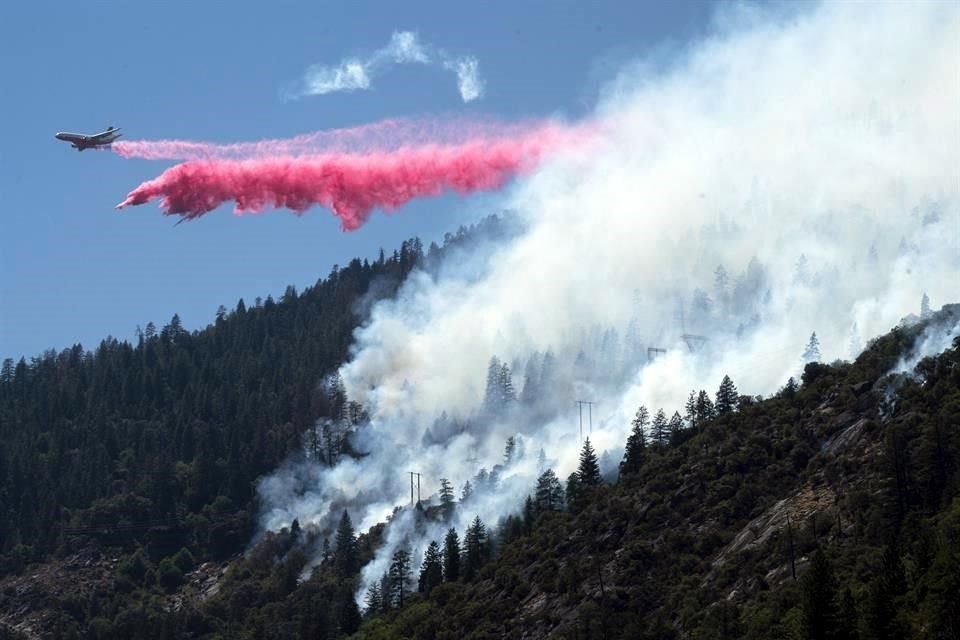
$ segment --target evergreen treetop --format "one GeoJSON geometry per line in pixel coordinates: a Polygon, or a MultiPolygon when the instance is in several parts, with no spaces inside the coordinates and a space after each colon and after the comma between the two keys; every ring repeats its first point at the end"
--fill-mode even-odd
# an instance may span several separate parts
{"type": "Polygon", "coordinates": [[[563,508],[563,488],[558,478],[552,469],[547,469],[539,478],[537,482],[535,496],[533,503],[537,511],[541,512],[548,511],[557,511],[563,508]]]}
{"type": "Polygon", "coordinates": [[[425,552],[421,568],[418,586],[418,591],[429,595],[432,589],[440,585],[443,580],[443,556],[441,552],[439,544],[435,541],[431,541],[425,552]]]}
{"type": "Polygon", "coordinates": [[[738,394],[735,386],[729,375],[725,375],[717,392],[715,408],[718,415],[729,413],[735,410],[738,402],[738,394]]]}
{"type": "Polygon", "coordinates": [[[336,546],[335,551],[335,563],[339,574],[343,576],[351,575],[356,568],[357,560],[356,538],[350,517],[345,508],[342,515],[337,529],[335,541],[336,546]]]}
{"type": "Polygon", "coordinates": [[[630,474],[637,473],[642,465],[644,453],[646,446],[646,435],[645,430],[648,419],[648,412],[645,406],[640,406],[632,423],[632,428],[631,433],[628,437],[625,448],[624,457],[620,464],[620,470],[621,474],[630,474]]]}
{"type": "Polygon", "coordinates": [[[577,473],[580,484],[588,487],[599,486],[602,481],[599,469],[598,459],[588,436],[585,440],[580,456],[580,462],[577,473]]]}
{"type": "Polygon", "coordinates": [[[815,362],[820,362],[821,358],[820,345],[819,339],[817,337],[816,332],[813,332],[805,348],[802,358],[804,363],[815,362]]]}
{"type": "Polygon", "coordinates": [[[664,445],[668,440],[668,421],[663,409],[659,409],[653,420],[652,427],[652,440],[658,445],[664,445]]]}
{"type": "Polygon", "coordinates": [[[447,533],[444,540],[443,559],[443,573],[444,581],[449,582],[456,582],[460,577],[460,573],[461,547],[459,537],[456,529],[450,528],[447,533]]]}

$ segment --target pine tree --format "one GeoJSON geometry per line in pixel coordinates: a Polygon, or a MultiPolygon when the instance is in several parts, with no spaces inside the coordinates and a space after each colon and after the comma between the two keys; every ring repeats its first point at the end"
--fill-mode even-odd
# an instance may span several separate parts
{"type": "Polygon", "coordinates": [[[466,531],[464,542],[464,578],[468,580],[472,579],[482,566],[486,558],[487,535],[485,526],[477,515],[472,523],[466,531]]]}
{"type": "Polygon", "coordinates": [[[846,587],[840,599],[838,624],[836,633],[834,634],[835,640],[859,640],[858,623],[858,614],[854,597],[850,589],[846,587]]]}
{"type": "Polygon", "coordinates": [[[899,546],[892,536],[885,546],[881,573],[870,584],[867,590],[865,613],[865,629],[869,637],[881,640],[891,640],[905,636],[897,620],[897,598],[906,588],[906,579],[901,560],[899,546]]]}
{"type": "Polygon", "coordinates": [[[566,504],[571,510],[575,510],[579,506],[579,502],[582,492],[581,485],[578,472],[574,471],[568,476],[565,490],[566,496],[566,504]]]}
{"type": "Polygon", "coordinates": [[[408,585],[410,577],[410,553],[404,546],[400,546],[394,553],[390,567],[391,595],[393,604],[401,609],[404,605],[404,597],[408,590],[408,585]]]}
{"type": "Polygon", "coordinates": [[[641,406],[638,410],[632,423],[632,431],[626,442],[624,457],[620,464],[620,469],[621,475],[628,474],[633,474],[639,472],[643,462],[646,446],[646,426],[648,422],[648,411],[645,406],[641,406]]]}
{"type": "Polygon", "coordinates": [[[445,505],[451,504],[455,502],[454,490],[451,484],[447,478],[440,478],[440,487],[439,496],[442,504],[445,505]]]}
{"type": "Polygon", "coordinates": [[[619,476],[619,466],[613,462],[613,458],[609,450],[604,450],[604,451],[599,458],[599,463],[598,465],[601,472],[601,478],[605,483],[615,484],[619,476]]]}
{"type": "Polygon", "coordinates": [[[339,421],[343,421],[347,399],[346,388],[339,371],[329,378],[328,383],[327,393],[330,405],[330,417],[334,418],[339,421]]]}
{"type": "Polygon", "coordinates": [[[335,554],[335,566],[337,571],[340,576],[351,576],[356,569],[357,557],[356,540],[351,520],[347,511],[344,509],[337,531],[335,541],[336,545],[335,554]]]}
{"type": "Polygon", "coordinates": [[[328,563],[333,556],[331,549],[329,537],[325,537],[323,542],[322,553],[322,563],[328,563]]]}
{"type": "Polygon", "coordinates": [[[501,397],[500,388],[501,363],[497,357],[492,356],[488,366],[484,403],[485,410],[491,413],[495,413],[499,410],[501,397]]]}
{"type": "Polygon", "coordinates": [[[738,396],[736,388],[733,382],[729,376],[725,375],[721,383],[716,396],[716,403],[715,407],[717,415],[721,415],[733,412],[737,405],[738,396]]]}
{"type": "Polygon", "coordinates": [[[696,413],[697,423],[701,425],[705,422],[713,418],[715,413],[713,404],[709,396],[705,390],[700,390],[697,397],[696,406],[696,413]]]}
{"type": "Polygon", "coordinates": [[[540,390],[539,386],[540,380],[540,372],[538,364],[539,357],[536,353],[528,360],[525,371],[523,388],[520,395],[520,400],[523,405],[528,406],[532,406],[536,404],[540,396],[540,390]]]}
{"type": "Polygon", "coordinates": [[[454,528],[450,528],[447,533],[444,541],[443,560],[443,577],[445,582],[455,582],[459,579],[460,573],[460,568],[461,548],[458,534],[454,528]]]}
{"type": "Polygon", "coordinates": [[[514,436],[509,436],[506,442],[504,454],[504,465],[509,466],[513,460],[514,456],[516,452],[516,440],[514,436]]]}
{"type": "Polygon", "coordinates": [[[801,587],[801,624],[804,638],[810,640],[829,640],[837,626],[839,617],[835,600],[835,588],[832,568],[829,561],[821,549],[816,549],[801,587]]]}
{"type": "Polygon", "coordinates": [[[697,404],[695,391],[691,391],[685,405],[685,417],[691,429],[696,429],[698,424],[697,415],[697,404]]]}
{"type": "Polygon", "coordinates": [[[439,495],[442,509],[446,518],[449,518],[452,514],[455,508],[456,499],[455,498],[454,490],[448,479],[444,478],[441,478],[439,495]]]}
{"type": "Polygon", "coordinates": [[[516,400],[516,395],[512,380],[512,374],[509,366],[505,362],[501,364],[498,380],[500,407],[504,409],[512,405],[516,400]]]}
{"type": "Polygon", "coordinates": [[[343,589],[339,597],[340,603],[338,621],[338,627],[341,634],[350,635],[356,632],[359,628],[362,621],[362,617],[354,597],[351,589],[343,589]]]}
{"type": "Polygon", "coordinates": [[[813,331],[802,356],[803,363],[816,362],[820,362],[821,357],[820,344],[815,332],[813,331]]]}
{"type": "Polygon", "coordinates": [[[374,582],[369,588],[365,597],[366,613],[367,616],[371,616],[381,612],[383,609],[383,595],[379,582],[374,582]]]}
{"type": "Polygon", "coordinates": [[[781,392],[784,397],[790,398],[794,396],[797,390],[798,386],[795,379],[791,376],[788,380],[781,392]]]}
{"type": "Polygon", "coordinates": [[[655,444],[663,446],[667,442],[668,436],[668,421],[664,412],[663,409],[659,409],[653,420],[652,427],[652,439],[655,444]]]}
{"type": "Polygon", "coordinates": [[[921,302],[920,315],[921,319],[925,319],[929,318],[932,314],[930,306],[930,301],[928,296],[926,292],[924,292],[921,302]]]}
{"type": "Polygon", "coordinates": [[[671,442],[675,442],[679,435],[683,429],[683,420],[678,411],[675,411],[668,424],[669,437],[671,442]]]}
{"type": "Polygon", "coordinates": [[[389,566],[388,570],[382,574],[380,581],[380,588],[382,595],[382,611],[385,612],[393,608],[392,597],[392,583],[389,572],[389,566]]]}
{"type": "Polygon", "coordinates": [[[533,497],[529,494],[525,500],[523,510],[523,519],[526,532],[529,533],[533,526],[537,515],[537,509],[533,497]]]}
{"type": "Polygon", "coordinates": [[[461,503],[468,501],[473,494],[473,486],[469,480],[464,483],[461,493],[461,503]]]}
{"type": "Polygon", "coordinates": [[[632,422],[633,429],[633,433],[641,432],[645,435],[647,427],[649,423],[649,412],[645,405],[641,405],[637,411],[632,422]]]}
{"type": "Polygon", "coordinates": [[[443,560],[440,548],[436,541],[431,541],[425,552],[420,574],[418,588],[419,592],[424,593],[429,595],[433,588],[440,585],[443,580],[443,569],[442,564],[443,560]]]}
{"type": "Polygon", "coordinates": [[[0,382],[7,384],[12,383],[14,378],[14,360],[11,358],[7,358],[3,360],[2,369],[0,369],[0,382]]]}
{"type": "Polygon", "coordinates": [[[559,480],[552,469],[547,469],[539,478],[537,483],[535,496],[533,503],[537,512],[554,511],[558,511],[562,509],[563,505],[563,488],[559,480]]]}
{"type": "Polygon", "coordinates": [[[588,487],[593,487],[598,486],[602,483],[597,457],[590,443],[589,436],[585,440],[580,456],[580,462],[577,473],[581,486],[588,487]]]}
{"type": "Polygon", "coordinates": [[[540,381],[537,388],[542,392],[546,390],[554,390],[557,382],[557,371],[556,356],[549,349],[544,356],[541,364],[540,377],[540,381]]]}

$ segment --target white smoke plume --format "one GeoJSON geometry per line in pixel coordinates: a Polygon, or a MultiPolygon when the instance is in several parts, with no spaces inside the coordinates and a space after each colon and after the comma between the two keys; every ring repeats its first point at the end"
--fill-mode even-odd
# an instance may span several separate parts
{"type": "MultiPolygon", "coordinates": [[[[955,338],[960,335],[960,305],[952,304],[952,313],[947,313],[947,308],[943,309],[942,319],[929,323],[918,338],[910,352],[902,356],[890,373],[911,375],[918,363],[924,359],[941,353],[952,345],[955,338]]],[[[907,318],[908,322],[913,318],[907,318]]]]}
{"type": "Polygon", "coordinates": [[[378,73],[393,65],[409,64],[438,65],[456,74],[461,97],[464,102],[469,102],[481,97],[484,85],[479,76],[477,59],[470,56],[452,56],[442,49],[423,44],[419,40],[416,33],[408,31],[394,32],[388,44],[364,58],[358,57],[346,58],[336,65],[314,65],[308,68],[297,87],[284,92],[284,97],[288,99],[327,94],[337,92],[371,89],[373,79],[378,73]]]}
{"type": "MultiPolygon", "coordinates": [[[[592,444],[616,463],[638,405],[672,414],[695,388],[714,394],[723,375],[730,374],[742,394],[770,394],[801,371],[804,347],[815,330],[824,362],[849,357],[850,345],[888,331],[916,306],[925,290],[933,301],[956,302],[960,285],[960,4],[938,2],[824,3],[789,16],[741,7],[721,11],[713,34],[663,70],[638,62],[610,82],[594,114],[610,131],[588,152],[556,156],[503,197],[526,227],[515,238],[476,257],[469,271],[452,264],[438,275],[413,274],[397,298],[374,306],[369,320],[357,333],[352,359],[340,370],[348,395],[370,411],[370,423],[358,432],[357,447],[370,455],[316,471],[309,482],[287,482],[281,473],[261,485],[265,528],[275,529],[297,518],[330,527],[345,504],[362,531],[409,500],[409,471],[421,472],[425,498],[436,491],[442,476],[457,486],[502,462],[506,437],[521,434],[525,455],[500,469],[498,490],[479,493],[459,510],[453,523],[461,534],[475,514],[492,527],[500,516],[517,512],[536,481],[540,448],[561,480],[576,468],[580,444],[576,400],[592,400],[592,444]],[[481,414],[488,365],[493,355],[509,365],[522,403],[496,416],[481,414]]],[[[409,538],[417,564],[429,539],[442,540],[442,526],[417,532],[409,509],[393,517],[384,546],[363,574],[365,586],[382,575],[397,544],[409,538]]]]}

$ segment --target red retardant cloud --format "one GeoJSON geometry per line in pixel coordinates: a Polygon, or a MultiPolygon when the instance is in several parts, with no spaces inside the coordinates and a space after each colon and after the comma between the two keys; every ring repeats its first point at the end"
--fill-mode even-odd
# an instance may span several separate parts
{"type": "Polygon", "coordinates": [[[551,125],[511,139],[484,140],[448,146],[429,145],[367,154],[332,153],[297,157],[268,157],[243,160],[215,159],[190,161],[174,166],[134,189],[117,208],[143,204],[158,198],[165,214],[191,219],[200,217],[228,201],[235,201],[235,214],[259,212],[267,207],[288,208],[299,215],[314,205],[327,206],[340,220],[343,231],[352,231],[363,225],[375,207],[391,212],[414,198],[436,196],[448,190],[464,195],[477,191],[498,189],[513,176],[530,170],[550,151],[581,138],[579,133],[551,125]]]}

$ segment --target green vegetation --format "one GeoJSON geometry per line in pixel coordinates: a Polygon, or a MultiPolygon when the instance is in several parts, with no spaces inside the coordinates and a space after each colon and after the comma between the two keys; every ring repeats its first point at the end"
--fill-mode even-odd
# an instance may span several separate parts
{"type": "MultiPolygon", "coordinates": [[[[72,596],[76,603],[52,602],[64,614],[56,625],[58,635],[71,636],[74,630],[97,628],[96,637],[176,637],[185,622],[173,623],[162,597],[186,586],[188,572],[206,561],[231,559],[247,547],[253,534],[256,509],[255,482],[303,444],[305,435],[324,417],[346,423],[346,432],[325,440],[324,455],[337,456],[349,451],[349,431],[362,417],[362,411],[346,399],[335,379],[325,387],[317,385],[344,363],[354,331],[371,303],[391,296],[415,266],[429,271],[468,242],[499,239],[510,230],[494,215],[475,226],[447,235],[442,247],[433,243],[425,252],[419,239],[406,240],[399,250],[372,262],[355,260],[300,293],[290,286],[279,300],[258,298],[250,307],[241,299],[231,312],[221,306],[212,325],[190,333],[175,314],[161,329],[149,322],[132,343],[107,337],[91,352],[79,345],[31,358],[5,359],[0,367],[0,578],[24,573],[32,564],[69,557],[94,545],[121,556],[116,592],[72,596]]],[[[0,609],[13,605],[20,595],[0,592],[0,609]]]]}
{"type": "MultiPolygon", "coordinates": [[[[358,533],[347,510],[342,513],[331,550],[295,521],[289,529],[267,534],[246,552],[256,511],[253,482],[306,442],[319,418],[347,423],[346,433],[316,435],[317,459],[330,464],[350,451],[349,431],[362,422],[362,409],[347,401],[336,381],[318,390],[314,383],[333,373],[347,353],[357,305],[392,293],[415,264],[428,265],[471,233],[499,233],[495,218],[423,253],[414,239],[389,259],[349,264],[307,290],[221,312],[211,327],[188,334],[175,317],[159,331],[149,325],[135,345],[107,339],[91,354],[78,347],[17,363],[6,361],[0,374],[0,511],[0,620],[24,606],[46,610],[43,633],[51,638],[364,638],[749,638],[957,638],[960,622],[960,340],[939,356],[922,360],[910,377],[885,375],[916,340],[923,326],[895,330],[873,342],[854,363],[807,363],[802,376],[767,400],[739,395],[733,380],[725,376],[714,393],[691,391],[684,416],[638,407],[615,482],[604,480],[593,444],[585,440],[578,469],[564,481],[544,467],[520,512],[495,523],[475,518],[463,532],[452,528],[417,558],[402,544],[393,555],[388,571],[357,606],[360,571],[382,544],[386,523],[358,533]],[[47,568],[69,575],[59,564],[93,549],[115,557],[80,585],[31,601],[24,577],[47,568]],[[319,565],[309,562],[322,547],[319,565]]],[[[517,399],[506,364],[493,360],[489,370],[486,403],[491,411],[517,399]]],[[[443,480],[440,506],[417,511],[417,517],[448,521],[457,501],[452,483],[443,480]]],[[[505,442],[506,463],[516,454],[516,440],[505,442]]],[[[17,637],[1,625],[0,637],[17,637]]]]}
{"type": "Polygon", "coordinates": [[[540,637],[573,638],[957,638],[960,619],[960,338],[941,356],[921,361],[915,378],[882,375],[913,342],[920,328],[898,329],[876,341],[855,363],[807,364],[801,386],[792,382],[768,401],[732,396],[733,382],[725,377],[714,409],[704,393],[691,394],[692,425],[672,437],[672,446],[645,446],[649,411],[643,406],[637,413],[617,484],[592,487],[580,479],[593,477],[592,447],[585,442],[579,471],[571,477],[574,501],[565,512],[548,506],[552,471],[538,483],[526,530],[498,536],[496,557],[469,580],[455,580],[411,600],[407,608],[374,616],[361,626],[357,638],[469,638],[540,637]],[[897,402],[891,409],[885,390],[897,387],[897,402]]]}

